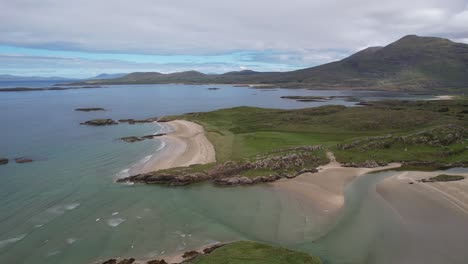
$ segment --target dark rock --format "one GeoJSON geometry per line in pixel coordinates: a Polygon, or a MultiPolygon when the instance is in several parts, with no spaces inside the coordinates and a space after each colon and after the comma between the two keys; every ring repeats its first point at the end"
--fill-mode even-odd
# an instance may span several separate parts
{"type": "Polygon", "coordinates": [[[201,253],[197,251],[187,251],[189,252],[185,252],[182,256],[184,258],[184,262],[193,260],[194,259],[200,255],[201,255],[201,253]]]}
{"type": "Polygon", "coordinates": [[[374,160],[366,160],[368,161],[353,163],[348,163],[342,164],[343,167],[347,167],[364,168],[376,168],[382,166],[388,165],[387,163],[377,162],[374,160]]]}
{"type": "Polygon", "coordinates": [[[131,264],[135,262],[135,259],[134,258],[130,258],[128,259],[124,259],[118,262],[118,264],[131,264]]]}
{"type": "Polygon", "coordinates": [[[74,110],[77,111],[88,112],[95,111],[105,111],[105,109],[103,108],[78,108],[74,110]]]}
{"type": "Polygon", "coordinates": [[[83,125],[98,126],[115,125],[119,123],[111,119],[93,119],[95,120],[91,120],[81,123],[83,125]]]}
{"type": "Polygon", "coordinates": [[[218,90],[221,88],[212,87],[210,88],[207,89],[209,90],[218,90]]]}
{"type": "Polygon", "coordinates": [[[119,119],[118,121],[122,123],[136,124],[137,123],[148,123],[157,122],[159,118],[155,117],[153,118],[149,118],[140,120],[136,119],[119,119]]]}
{"type": "Polygon", "coordinates": [[[218,244],[216,244],[208,247],[203,250],[203,254],[209,254],[215,250],[226,245],[227,244],[220,243],[218,244]]]}
{"type": "Polygon", "coordinates": [[[167,134],[165,133],[160,133],[152,135],[147,135],[140,138],[147,139],[152,139],[156,137],[166,136],[165,135],[167,134]]]}
{"type": "Polygon", "coordinates": [[[9,159],[5,158],[0,158],[0,165],[3,165],[9,163],[9,159]]]}
{"type": "Polygon", "coordinates": [[[169,264],[163,259],[161,260],[152,260],[145,262],[148,264],[169,264]]]}
{"type": "Polygon", "coordinates": [[[138,142],[144,140],[144,139],[138,137],[132,136],[128,137],[124,137],[120,138],[120,140],[131,143],[136,142],[138,142]]]}
{"type": "Polygon", "coordinates": [[[28,158],[21,157],[19,158],[15,158],[15,162],[18,163],[28,163],[33,162],[33,160],[28,158]]]}
{"type": "Polygon", "coordinates": [[[117,260],[115,259],[110,259],[108,260],[101,263],[103,264],[117,264],[117,260]]]}

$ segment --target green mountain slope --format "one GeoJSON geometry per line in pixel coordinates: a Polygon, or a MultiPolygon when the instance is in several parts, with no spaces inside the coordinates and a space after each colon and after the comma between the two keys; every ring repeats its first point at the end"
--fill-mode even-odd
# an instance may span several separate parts
{"type": "Polygon", "coordinates": [[[261,72],[249,71],[231,72],[217,75],[213,74],[209,75],[194,71],[165,74],[155,72],[145,73],[133,73],[118,79],[93,81],[93,83],[106,84],[155,83],[178,83],[201,84],[211,83],[228,84],[269,84],[287,87],[307,87],[311,88],[340,89],[346,88],[357,89],[405,90],[418,91],[438,90],[451,88],[457,91],[466,91],[468,86],[468,45],[451,41],[447,39],[409,35],[385,47],[371,47],[356,53],[340,61],[330,63],[319,66],[288,72],[261,72]]]}

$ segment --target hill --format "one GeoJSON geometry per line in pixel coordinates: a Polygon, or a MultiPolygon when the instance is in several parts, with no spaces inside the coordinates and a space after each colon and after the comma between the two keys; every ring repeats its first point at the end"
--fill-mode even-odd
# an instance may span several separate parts
{"type": "Polygon", "coordinates": [[[205,74],[193,71],[165,74],[155,72],[133,73],[116,79],[92,81],[93,84],[154,84],[175,83],[198,84],[216,83],[223,84],[266,84],[287,87],[299,87],[333,89],[368,89],[422,91],[435,91],[439,90],[466,91],[468,86],[468,45],[451,41],[447,39],[432,37],[421,37],[414,35],[410,35],[384,47],[371,47],[356,53],[342,60],[310,68],[287,72],[260,72],[250,71],[230,72],[223,74],[205,74]]]}

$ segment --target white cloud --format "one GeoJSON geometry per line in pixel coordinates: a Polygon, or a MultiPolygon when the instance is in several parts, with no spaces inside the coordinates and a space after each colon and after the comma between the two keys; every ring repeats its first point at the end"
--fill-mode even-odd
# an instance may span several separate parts
{"type": "Polygon", "coordinates": [[[74,1],[52,0],[24,0],[20,1],[0,0],[0,43],[28,46],[64,47],[73,49],[154,53],[193,53],[201,54],[239,50],[255,50],[342,49],[352,50],[366,45],[370,42],[387,43],[409,33],[429,35],[434,34],[449,37],[462,34],[466,37],[466,6],[466,0],[404,0],[384,1],[362,0],[321,1],[315,0],[242,0],[230,1],[208,0],[135,0],[131,1],[117,0],[86,0],[74,1]]]}

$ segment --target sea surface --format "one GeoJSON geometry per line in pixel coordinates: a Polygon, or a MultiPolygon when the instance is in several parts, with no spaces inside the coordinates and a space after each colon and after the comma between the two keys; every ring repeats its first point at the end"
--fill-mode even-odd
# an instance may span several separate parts
{"type": "MultiPolygon", "coordinates": [[[[368,201],[358,215],[352,210],[345,214],[344,223],[324,238],[317,240],[323,233],[316,216],[306,205],[265,185],[237,188],[218,188],[205,184],[174,188],[159,186],[117,184],[114,179],[128,175],[129,168],[147,161],[162,144],[155,139],[131,144],[117,140],[124,136],[140,136],[159,132],[161,127],[155,124],[121,125],[102,127],[82,126],[80,122],[96,118],[143,118],[240,106],[252,106],[289,109],[310,107],[328,104],[339,104],[351,106],[356,103],[342,100],[333,100],[325,102],[300,102],[279,98],[285,95],[312,95],[316,96],[349,95],[363,100],[388,99],[415,99],[420,97],[406,94],[365,91],[353,92],[310,90],[272,89],[261,90],[224,85],[122,85],[96,89],[84,89],[57,91],[0,92],[0,157],[10,158],[9,164],[0,166],[0,263],[89,263],[117,256],[157,257],[199,247],[213,242],[249,239],[281,245],[320,255],[329,263],[359,263],[369,252],[368,244],[373,242],[375,233],[367,233],[362,243],[350,243],[354,234],[349,230],[364,230],[369,221],[365,214],[383,218],[386,212],[372,210],[379,201],[368,201]],[[102,107],[108,110],[103,112],[75,112],[78,107],[102,107]],[[34,163],[16,164],[11,160],[17,157],[33,158],[34,163]],[[207,90],[218,86],[220,90],[207,90]]],[[[0,83],[0,87],[49,87],[52,83],[39,82],[23,84],[9,82],[0,83]]],[[[350,186],[347,194],[353,207],[365,198],[352,193],[354,189],[362,188],[359,182],[350,186]]],[[[372,219],[373,231],[382,228],[382,221],[372,219]]],[[[386,177],[393,172],[386,172],[380,177],[386,177]]]]}

